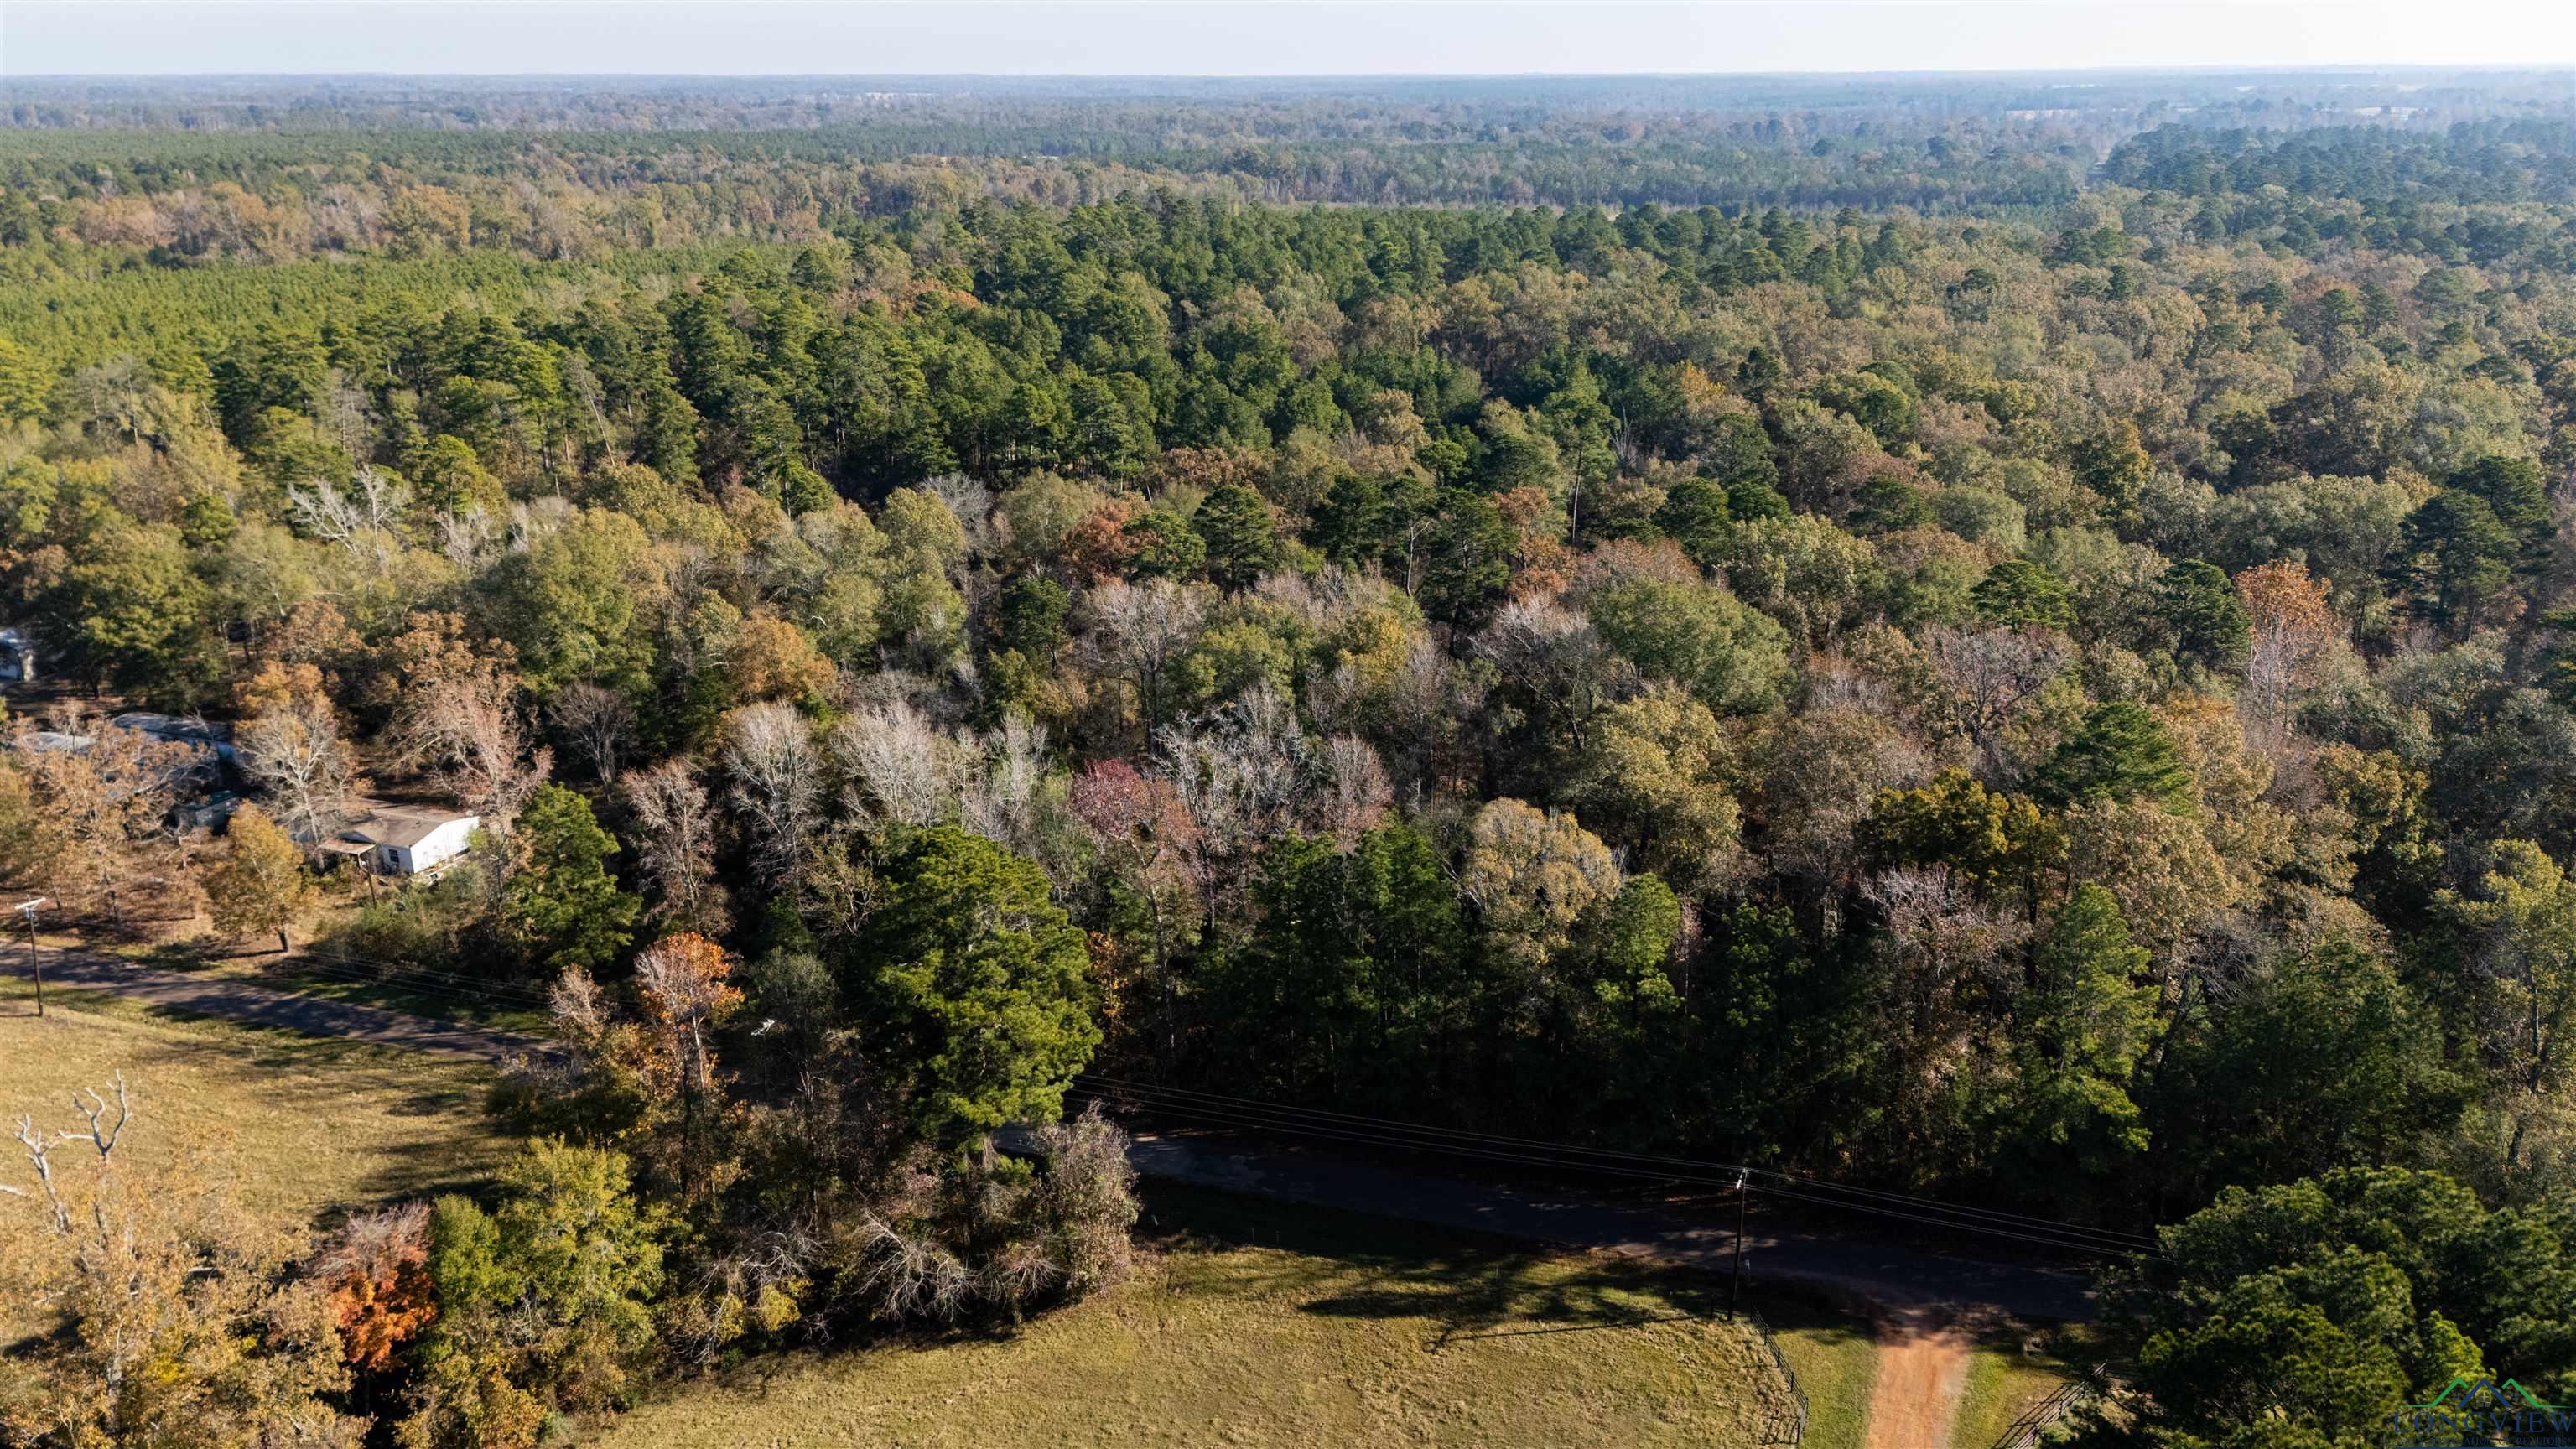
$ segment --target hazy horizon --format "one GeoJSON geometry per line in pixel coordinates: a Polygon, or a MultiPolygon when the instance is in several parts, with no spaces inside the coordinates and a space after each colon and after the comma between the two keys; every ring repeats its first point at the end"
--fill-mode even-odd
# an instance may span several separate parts
{"type": "Polygon", "coordinates": [[[1826,4],[1610,3],[1300,0],[957,0],[939,5],[910,0],[659,0],[620,6],[577,0],[500,4],[484,0],[18,0],[0,10],[0,77],[325,76],[641,78],[910,76],[1024,78],[1353,79],[1407,77],[1910,75],[2168,71],[2552,69],[2576,64],[2576,8],[2514,0],[2158,0],[1837,0],[1826,4]]]}

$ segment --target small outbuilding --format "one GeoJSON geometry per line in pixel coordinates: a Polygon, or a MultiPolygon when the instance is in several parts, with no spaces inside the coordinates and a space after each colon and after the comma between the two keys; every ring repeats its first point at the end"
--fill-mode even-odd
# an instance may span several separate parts
{"type": "Polygon", "coordinates": [[[364,847],[367,866],[380,875],[412,875],[432,870],[464,854],[472,836],[480,825],[480,816],[449,811],[387,807],[341,831],[340,841],[364,847]]]}

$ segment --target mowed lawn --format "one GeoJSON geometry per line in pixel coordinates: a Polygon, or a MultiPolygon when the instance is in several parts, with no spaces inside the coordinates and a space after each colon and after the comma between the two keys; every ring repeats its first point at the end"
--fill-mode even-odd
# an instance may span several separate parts
{"type": "Polygon", "coordinates": [[[1178,1189],[1148,1189],[1147,1257],[1123,1287],[1004,1335],[912,1340],[841,1353],[764,1359],[720,1381],[686,1384],[585,1440],[596,1449],[835,1446],[1214,1445],[1311,1449],[1350,1445],[1757,1445],[1788,1420],[1789,1394],[1767,1351],[1743,1327],[1723,1319],[1723,1283],[1599,1255],[1551,1254],[1385,1221],[1178,1189]]]}
{"type": "MultiPolygon", "coordinates": [[[[0,982],[0,1128],[12,1129],[23,1114],[56,1131],[84,1125],[70,1095],[86,1087],[113,1099],[112,1081],[122,1071],[135,1116],[117,1152],[143,1164],[192,1154],[205,1176],[230,1187],[244,1207],[277,1224],[317,1224],[335,1211],[472,1183],[491,1173],[504,1144],[488,1127],[480,1103],[493,1069],[444,1057],[208,1021],[167,1018],[107,996],[50,991],[50,1013],[37,1020],[24,981],[0,982]]],[[[33,1214],[24,1200],[0,1194],[0,1251],[33,1214]]],[[[27,1187],[31,1177],[13,1141],[0,1136],[0,1181],[27,1187]]],[[[86,1170],[75,1152],[57,1151],[65,1171],[86,1170]]]]}

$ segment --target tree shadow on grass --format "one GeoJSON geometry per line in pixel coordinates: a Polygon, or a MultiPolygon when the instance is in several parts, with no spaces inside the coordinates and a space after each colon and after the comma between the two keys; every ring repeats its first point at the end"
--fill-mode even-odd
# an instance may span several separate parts
{"type": "MultiPolygon", "coordinates": [[[[186,1117],[160,1119],[152,1094],[165,1069],[181,1068],[200,1076],[238,1075],[251,1083],[260,1103],[308,1125],[292,1137],[328,1143],[357,1102],[371,1118],[455,1122],[452,1136],[427,1129],[418,1141],[388,1141],[373,1155],[373,1167],[344,1184],[324,1217],[336,1217],[342,1209],[472,1187],[488,1178],[499,1155],[485,1104],[492,1073],[472,1063],[430,1058],[402,1049],[216,1019],[211,1036],[180,1039],[139,1036],[119,1044],[119,1066],[136,1088],[146,1122],[175,1143],[197,1128],[186,1117]]],[[[153,1006],[141,1013],[146,1018],[206,1027],[209,1018],[153,1006]]],[[[277,1160],[243,1162],[248,1174],[291,1173],[300,1169],[292,1155],[277,1160]]],[[[209,1125],[223,1125],[216,1102],[172,1103],[184,1112],[216,1112],[209,1125]]],[[[291,1140],[270,1150],[292,1153],[291,1140]]]]}
{"type": "Polygon", "coordinates": [[[1417,1319],[1440,1325],[1434,1347],[1482,1338],[1635,1327],[1723,1318],[1727,1307],[1727,1282],[1709,1273],[1598,1253],[1555,1252],[1517,1241],[1308,1206],[1277,1203],[1202,1189],[1156,1184],[1148,1190],[1144,1235],[1172,1251],[1236,1246],[1275,1247],[1299,1256],[1267,1269],[1244,1262],[1227,1265],[1229,1286],[1293,1298],[1304,1314],[1357,1319],[1417,1319]]]}

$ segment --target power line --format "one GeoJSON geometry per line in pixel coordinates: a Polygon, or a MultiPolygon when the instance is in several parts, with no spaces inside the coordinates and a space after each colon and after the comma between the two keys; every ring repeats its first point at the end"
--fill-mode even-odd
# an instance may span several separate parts
{"type": "Polygon", "coordinates": [[[1844,1184],[1774,1170],[1750,1169],[1758,1175],[1772,1177],[1810,1192],[1849,1194],[1903,1206],[1925,1207],[2041,1229],[2081,1232],[2106,1239],[2129,1242],[2142,1251],[2160,1251],[2160,1239],[2152,1235],[2041,1218],[1966,1205],[1952,1204],[1916,1195],[1844,1184]]]}
{"type": "Polygon", "coordinates": [[[1289,1116],[1322,1119],[1359,1128],[1465,1140],[1513,1148],[1663,1165],[1680,1171],[1658,1176],[1682,1176],[1692,1173],[1724,1175],[1749,1172],[1814,1191],[1851,1194],[1896,1204],[1968,1215],[2008,1225],[2062,1232],[2074,1232],[2153,1248],[2157,1241],[2149,1235],[1979,1207],[1952,1204],[1918,1195],[1844,1185],[1777,1170],[1663,1155],[1590,1147],[1283,1104],[1083,1072],[1078,1077],[1128,1091],[1289,1116]]]}
{"type": "MultiPolygon", "coordinates": [[[[1564,1159],[1471,1146],[1444,1147],[1405,1138],[1318,1126],[1246,1111],[1181,1104],[1147,1103],[1144,1109],[1163,1116],[1371,1146],[1428,1149],[1474,1159],[1583,1170],[1653,1182],[1701,1181],[1667,1172],[1586,1164],[1564,1159]]],[[[1093,1088],[1090,1095],[1107,1103],[1116,1099],[1093,1088]]]]}
{"type": "Polygon", "coordinates": [[[380,981],[388,984],[407,985],[426,992],[457,997],[472,996],[515,1001],[534,1007],[546,1006],[550,1000],[545,994],[523,987],[445,971],[341,953],[309,951],[300,959],[301,968],[307,973],[355,981],[380,981]]]}
{"type": "MultiPolygon", "coordinates": [[[[1304,1126],[1236,1109],[1145,1103],[1146,1111],[1195,1125],[1269,1132],[1384,1148],[1430,1150],[1471,1159],[1574,1170],[1658,1182],[1678,1182],[1735,1190],[1738,1184],[1721,1178],[1590,1164],[1559,1157],[1540,1157],[1476,1147],[1456,1146],[1315,1126],[1304,1126]]],[[[1741,1190],[1764,1193],[1785,1200],[2093,1255],[2112,1256],[2159,1255],[2159,1249],[2093,1238],[2089,1230],[2072,1229],[2065,1233],[2020,1230],[1976,1221],[1836,1200],[1782,1188],[1745,1185],[1741,1190]]]]}
{"type": "Polygon", "coordinates": [[[1847,1192],[1878,1199],[1929,1207],[2038,1228],[2076,1231],[2153,1246],[2154,1239],[2146,1235],[1991,1209],[1944,1203],[1917,1195],[1848,1186],[1771,1169],[1663,1155],[1575,1145],[1268,1102],[1085,1072],[1078,1076],[1126,1090],[1323,1119],[1381,1129],[1644,1163],[1662,1164],[1690,1171],[1721,1174],[1749,1172],[1822,1191],[1847,1192]]]}
{"type": "Polygon", "coordinates": [[[1082,1072],[1092,1094],[1105,1100],[1132,1097],[1146,1110],[1168,1116],[1378,1146],[1438,1151],[1450,1155],[1590,1172],[1633,1179],[1690,1183],[1732,1189],[1736,1173],[1745,1173],[1779,1183],[1755,1188],[1787,1200],[2089,1252],[2127,1254],[2160,1252],[2158,1242],[2147,1235],[1952,1203],[1879,1189],[1850,1187],[1774,1170],[1661,1155],[1603,1149],[1267,1102],[1082,1072]]]}
{"type": "MultiPolygon", "coordinates": [[[[1667,1183],[1687,1183],[1721,1189],[1737,1189],[1737,1183],[1720,1178],[1589,1164],[1561,1157],[1547,1157],[1323,1128],[1232,1110],[1148,1103],[1145,1110],[1193,1125],[1284,1134],[1373,1147],[1437,1151],[1472,1160],[1509,1163],[1667,1183]]],[[[1783,1200],[2089,1254],[2113,1256],[2157,1255],[2157,1248],[2096,1237],[2088,1230],[2022,1230],[1940,1213],[1957,1209],[1941,1204],[1932,1212],[1909,1212],[1877,1205],[1844,1201],[1781,1188],[1748,1185],[1738,1190],[1768,1193],[1783,1200]]]]}

